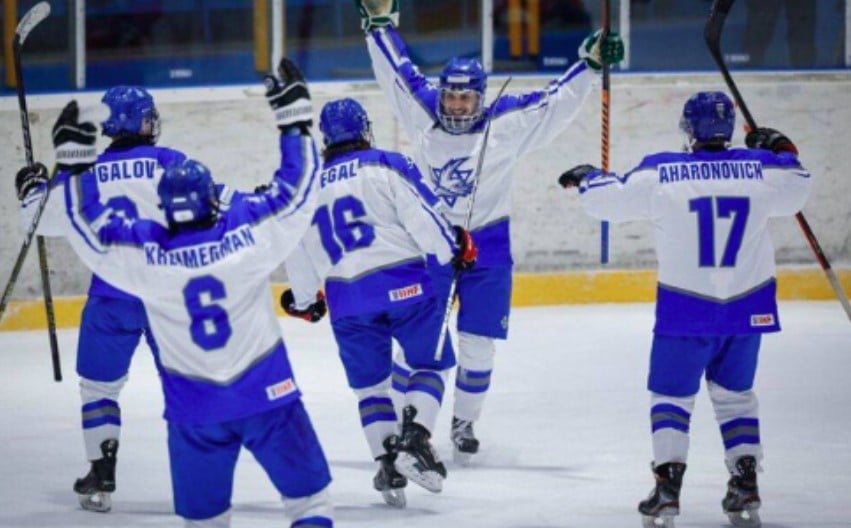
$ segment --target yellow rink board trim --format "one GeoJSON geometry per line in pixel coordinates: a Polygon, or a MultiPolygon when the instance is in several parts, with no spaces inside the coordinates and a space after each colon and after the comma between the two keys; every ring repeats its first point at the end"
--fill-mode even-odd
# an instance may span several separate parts
{"type": "MultiPolygon", "coordinates": [[[[568,304],[634,302],[650,302],[655,300],[656,270],[595,270],[558,273],[514,273],[512,306],[534,306],[568,304]]],[[[819,268],[779,268],[778,273],[778,297],[783,300],[828,300],[836,297],[823,270],[819,268]]],[[[11,301],[0,325],[0,331],[29,330],[47,328],[43,299],[11,301]]],[[[81,310],[85,301],[85,295],[54,298],[55,315],[58,328],[79,327],[81,310]]],[[[851,290],[851,268],[834,270],[847,295],[851,290]]],[[[284,284],[276,283],[271,285],[271,292],[278,315],[283,316],[277,300],[284,288],[284,284]]]]}

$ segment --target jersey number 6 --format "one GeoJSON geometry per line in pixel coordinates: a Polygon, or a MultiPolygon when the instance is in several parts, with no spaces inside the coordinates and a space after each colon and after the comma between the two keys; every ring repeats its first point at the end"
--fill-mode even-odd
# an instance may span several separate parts
{"type": "Polygon", "coordinates": [[[224,284],[213,276],[207,275],[191,279],[183,289],[184,302],[191,318],[190,332],[192,339],[198,346],[207,351],[218,349],[224,347],[232,334],[232,330],[226,310],[212,301],[224,299],[226,295],[224,284]]]}

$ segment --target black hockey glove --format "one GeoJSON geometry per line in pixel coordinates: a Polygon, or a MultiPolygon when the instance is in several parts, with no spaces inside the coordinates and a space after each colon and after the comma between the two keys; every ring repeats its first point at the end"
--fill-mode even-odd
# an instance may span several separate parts
{"type": "Polygon", "coordinates": [[[327,312],[327,306],[323,292],[318,291],[316,297],[316,301],[308,306],[306,309],[300,310],[296,308],[294,295],[291,289],[287,289],[281,294],[280,303],[285,312],[290,316],[300,318],[313,323],[320,321],[324,317],[327,312]]]}
{"type": "Polygon", "coordinates": [[[397,26],[399,22],[399,0],[353,0],[361,16],[361,26],[364,31],[368,32],[374,29],[390,25],[397,26]]]}
{"type": "Polygon", "coordinates": [[[257,185],[254,189],[254,194],[261,194],[265,193],[271,189],[272,185],[268,183],[264,183],[264,184],[257,185]]]}
{"type": "Polygon", "coordinates": [[[49,179],[47,169],[42,163],[36,163],[32,166],[26,166],[20,169],[16,174],[15,185],[18,199],[22,200],[31,193],[30,192],[47,183],[49,179]]]}
{"type": "Polygon", "coordinates": [[[312,124],[313,109],[308,88],[302,73],[295,63],[285,57],[280,62],[277,70],[278,76],[268,75],[264,77],[264,83],[266,90],[265,96],[270,106],[274,111],[276,123],[282,132],[289,132],[296,128],[303,134],[308,134],[312,124]]]}
{"type": "Polygon", "coordinates": [[[758,127],[746,135],[745,142],[748,148],[763,149],[771,150],[776,153],[787,152],[798,155],[798,150],[788,137],[775,129],[763,127],[758,127]]]}
{"type": "Polygon", "coordinates": [[[55,153],[57,168],[61,170],[70,170],[74,172],[82,172],[95,163],[97,156],[97,150],[95,145],[97,137],[97,127],[91,122],[79,122],[79,108],[76,101],[72,100],[63,109],[52,130],[52,137],[55,153]]]}
{"type": "Polygon", "coordinates": [[[456,234],[456,241],[458,248],[450,262],[456,271],[466,271],[472,269],[475,265],[478,254],[478,249],[469,231],[459,226],[453,226],[456,234]]]}
{"type": "Polygon", "coordinates": [[[601,170],[589,164],[582,164],[574,167],[564,172],[558,179],[558,183],[564,188],[578,187],[586,176],[590,173],[601,170]]]}

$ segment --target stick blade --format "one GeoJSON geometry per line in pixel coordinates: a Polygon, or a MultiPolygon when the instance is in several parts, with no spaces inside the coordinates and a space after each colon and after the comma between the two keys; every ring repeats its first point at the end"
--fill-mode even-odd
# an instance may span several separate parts
{"type": "Polygon", "coordinates": [[[32,29],[48,17],[51,11],[50,4],[46,1],[42,1],[34,6],[22,17],[17,26],[15,33],[15,40],[17,45],[22,45],[32,29]]]}

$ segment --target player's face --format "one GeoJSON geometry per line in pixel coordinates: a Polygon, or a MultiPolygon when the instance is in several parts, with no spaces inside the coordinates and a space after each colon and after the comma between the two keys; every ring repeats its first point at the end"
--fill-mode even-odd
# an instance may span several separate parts
{"type": "Polygon", "coordinates": [[[473,90],[444,90],[441,94],[441,103],[446,114],[454,116],[470,116],[474,114],[478,106],[479,98],[479,94],[473,90]]]}

